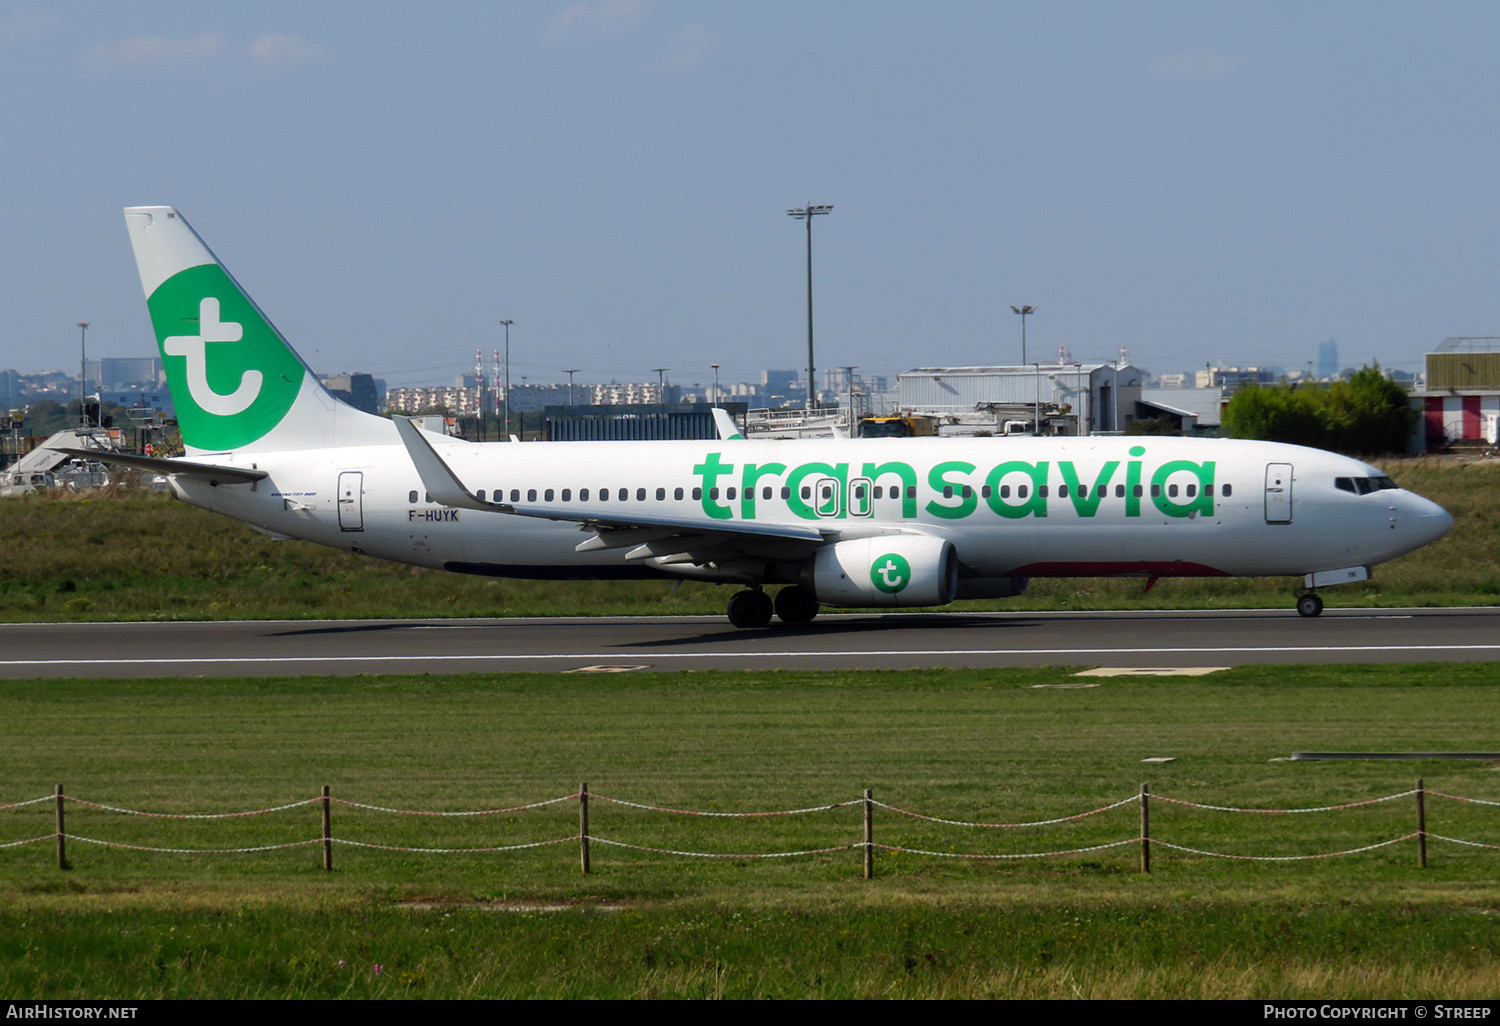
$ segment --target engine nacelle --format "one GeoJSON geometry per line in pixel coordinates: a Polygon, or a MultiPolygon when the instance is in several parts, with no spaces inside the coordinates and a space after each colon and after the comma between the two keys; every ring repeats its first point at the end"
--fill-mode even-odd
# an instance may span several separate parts
{"type": "Polygon", "coordinates": [[[1029,577],[1002,577],[1000,578],[975,578],[961,579],[955,597],[959,599],[987,599],[1016,597],[1025,593],[1029,585],[1029,577]]]}
{"type": "Polygon", "coordinates": [[[958,589],[958,559],[953,544],[945,539],[920,535],[889,535],[843,541],[817,550],[809,582],[820,604],[849,607],[917,606],[943,605],[952,601],[958,589]]]}

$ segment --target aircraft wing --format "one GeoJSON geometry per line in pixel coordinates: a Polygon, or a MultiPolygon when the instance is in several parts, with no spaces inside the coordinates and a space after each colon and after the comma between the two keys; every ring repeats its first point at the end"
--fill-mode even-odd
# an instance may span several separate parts
{"type": "Polygon", "coordinates": [[[755,543],[792,542],[811,549],[838,535],[834,528],[735,521],[732,526],[717,527],[713,521],[624,509],[619,517],[566,509],[556,505],[499,503],[482,500],[462,482],[409,418],[392,418],[431,500],[446,506],[560,521],[573,521],[596,535],[577,546],[578,552],[632,545],[631,557],[660,556],[725,547],[747,550],[759,547],[755,543]]]}
{"type": "Polygon", "coordinates": [[[211,484],[230,483],[249,483],[265,479],[269,474],[265,471],[221,466],[184,460],[132,455],[91,449],[59,448],[58,451],[74,456],[162,475],[195,478],[205,480],[211,484]]]}

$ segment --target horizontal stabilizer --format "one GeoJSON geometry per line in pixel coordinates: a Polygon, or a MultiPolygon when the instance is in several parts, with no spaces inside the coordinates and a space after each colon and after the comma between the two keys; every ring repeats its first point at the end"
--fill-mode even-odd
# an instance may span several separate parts
{"type": "Polygon", "coordinates": [[[166,476],[186,477],[205,480],[212,484],[227,483],[249,483],[265,479],[268,475],[266,471],[213,465],[184,460],[141,456],[93,450],[63,448],[58,450],[69,455],[166,476]]]}

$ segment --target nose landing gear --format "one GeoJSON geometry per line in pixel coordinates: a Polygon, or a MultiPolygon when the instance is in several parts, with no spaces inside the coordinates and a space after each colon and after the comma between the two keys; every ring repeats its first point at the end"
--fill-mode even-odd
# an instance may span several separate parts
{"type": "Polygon", "coordinates": [[[1303,617],[1317,617],[1323,611],[1324,603],[1320,596],[1314,592],[1305,592],[1297,598],[1296,607],[1298,614],[1303,617]]]}

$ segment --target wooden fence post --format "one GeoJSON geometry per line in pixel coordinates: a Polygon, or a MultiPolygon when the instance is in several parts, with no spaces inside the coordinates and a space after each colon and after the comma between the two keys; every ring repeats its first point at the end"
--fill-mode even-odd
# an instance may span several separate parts
{"type": "Polygon", "coordinates": [[[329,785],[323,785],[322,789],[321,810],[321,817],[323,848],[323,863],[325,871],[332,871],[333,867],[332,856],[331,831],[331,812],[330,789],[329,785]]]}
{"type": "Polygon", "coordinates": [[[1416,785],[1417,828],[1418,836],[1418,854],[1419,868],[1426,868],[1427,863],[1425,819],[1425,796],[1423,780],[1419,778],[1416,785]]]}
{"type": "Polygon", "coordinates": [[[56,847],[57,869],[66,870],[70,868],[67,862],[65,847],[65,821],[64,808],[65,802],[63,785],[59,783],[56,787],[55,796],[56,810],[55,814],[56,836],[56,847]]]}
{"type": "Polygon", "coordinates": [[[866,788],[864,792],[864,878],[869,880],[874,878],[873,854],[873,790],[866,788]]]}
{"type": "Polygon", "coordinates": [[[1150,871],[1150,842],[1149,819],[1149,789],[1147,784],[1143,783],[1140,790],[1141,872],[1148,875],[1150,871]]]}
{"type": "Polygon", "coordinates": [[[589,832],[588,811],[588,791],[586,782],[580,784],[580,852],[582,873],[586,875],[590,873],[589,832]]]}

